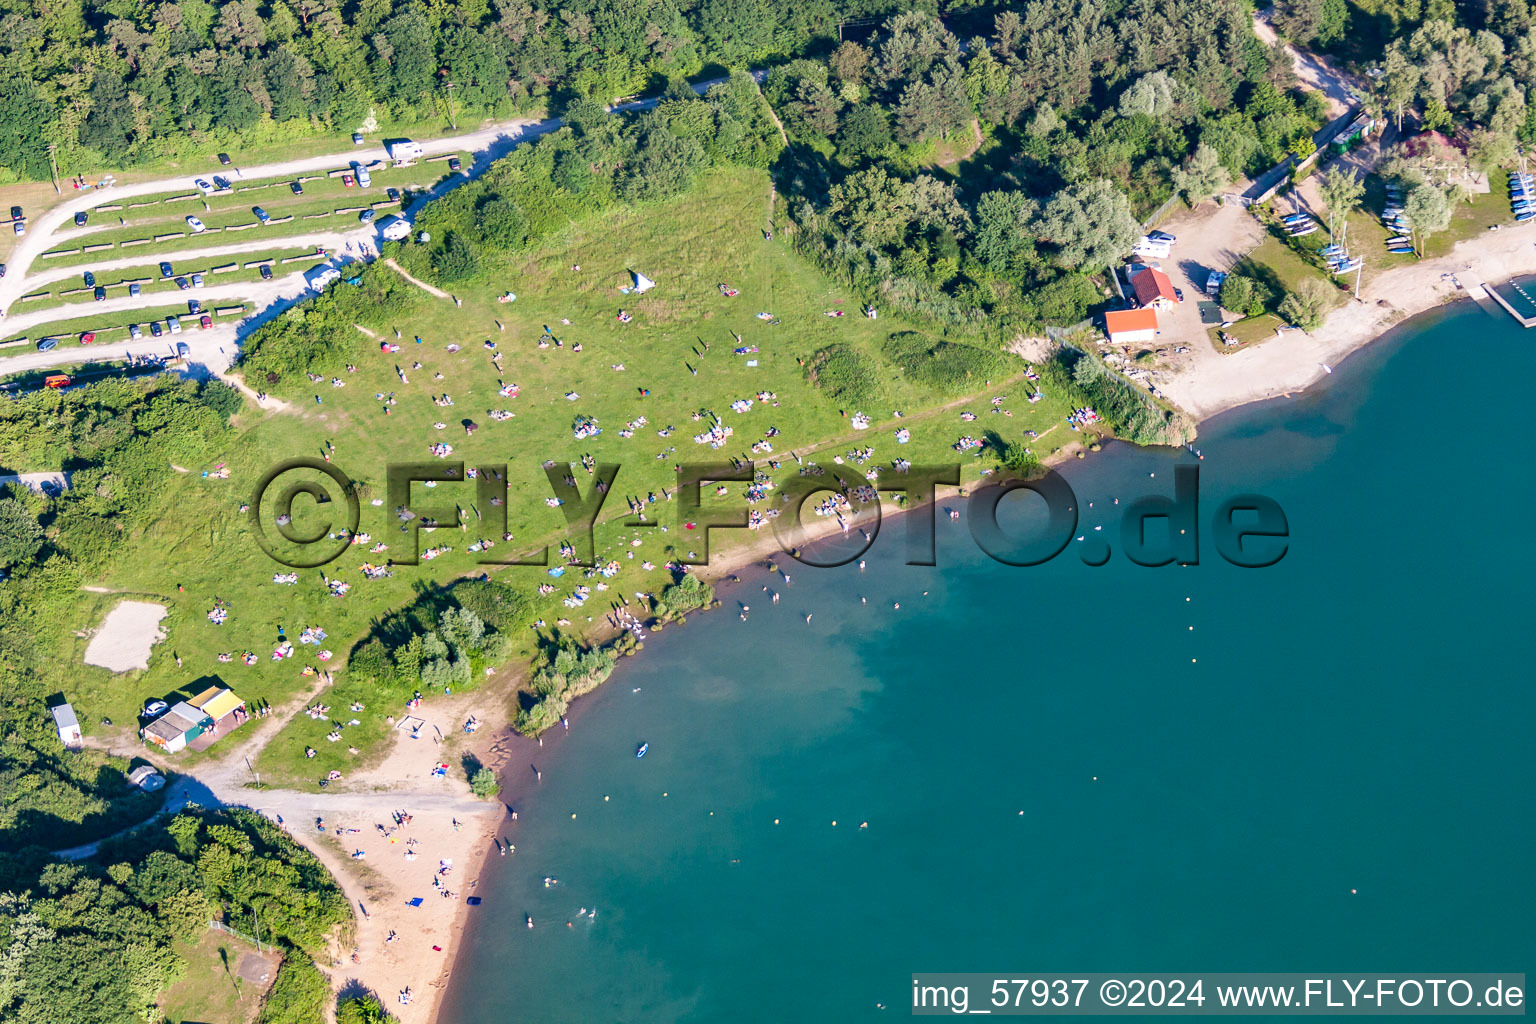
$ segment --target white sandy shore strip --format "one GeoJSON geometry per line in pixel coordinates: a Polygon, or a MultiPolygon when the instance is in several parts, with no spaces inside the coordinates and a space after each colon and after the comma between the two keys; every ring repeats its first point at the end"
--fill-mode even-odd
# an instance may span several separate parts
{"type": "Polygon", "coordinates": [[[1302,390],[1326,374],[1323,364],[1332,366],[1409,317],[1461,296],[1452,275],[1463,284],[1497,284],[1513,276],[1536,272],[1536,232],[1529,226],[1507,227],[1458,243],[1449,255],[1380,273],[1365,282],[1360,297],[1330,314],[1321,328],[1307,335],[1296,331],[1227,356],[1201,340],[1189,346],[1197,358],[1159,383],[1168,398],[1200,421],[1240,405],[1302,390]]]}

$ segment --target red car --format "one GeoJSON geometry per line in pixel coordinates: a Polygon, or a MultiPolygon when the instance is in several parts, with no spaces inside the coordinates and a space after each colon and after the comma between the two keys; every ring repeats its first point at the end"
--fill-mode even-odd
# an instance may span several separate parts
{"type": "Polygon", "coordinates": [[[212,321],[210,315],[203,315],[200,320],[201,329],[208,329],[212,327],[212,321]]]}
{"type": "Polygon", "coordinates": [[[96,337],[96,332],[83,332],[80,337],[81,344],[87,345],[93,343],[96,337]]]}
{"type": "Polygon", "coordinates": [[[350,174],[344,174],[342,177],[342,181],[345,187],[353,187],[355,184],[355,178],[350,174]]]}

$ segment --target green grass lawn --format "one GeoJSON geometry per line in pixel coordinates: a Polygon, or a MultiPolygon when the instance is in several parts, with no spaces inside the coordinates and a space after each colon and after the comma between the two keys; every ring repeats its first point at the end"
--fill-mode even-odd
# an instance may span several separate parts
{"type": "Polygon", "coordinates": [[[1331,288],[1329,310],[1336,308],[1348,301],[1349,293],[1339,286],[1343,279],[1329,275],[1321,258],[1313,254],[1329,242],[1325,230],[1296,240],[1305,253],[1298,252],[1272,228],[1263,242],[1234,266],[1234,272],[1253,278],[1267,287],[1273,297],[1268,312],[1260,316],[1246,318],[1227,329],[1227,333],[1239,339],[1239,345],[1228,346],[1220,340],[1218,327],[1208,331],[1213,347],[1227,355],[1275,337],[1275,329],[1283,320],[1273,313],[1286,294],[1299,288],[1302,282],[1310,278],[1324,281],[1331,288]]]}
{"type": "MultiPolygon", "coordinates": [[[[248,700],[280,701],[314,682],[300,673],[309,664],[336,672],[335,688],[320,698],[339,713],[356,699],[367,706],[341,743],[323,742],[331,723],[297,716],[256,765],[267,782],[312,786],[330,769],[347,772],[368,761],[400,707],[379,703],[367,684],[348,679],[344,656],[381,616],[410,602],[422,587],[485,570],[466,549],[480,538],[495,540],[498,558],[560,539],[564,517],[548,506],[542,461],[574,462],[585,454],[622,465],[597,533],[599,559],[622,567],[611,581],[573,568],[557,580],[534,566],[499,571],[536,605],[547,631],[564,619],[584,630],[623,595],[654,591],[670,579],[663,566],[670,555],[700,548],[700,537],[678,529],[674,509],[659,497],[654,515],[668,530],[626,528],[623,495],[644,496],[675,484],[673,464],[752,457],[752,443],[771,439],[774,453],[755,456],[778,482],[797,471],[788,449],[824,466],[866,445],[876,452],[857,474],[879,466],[891,480],[890,460],[962,462],[972,483],[985,461],[950,450],[958,437],[992,430],[1014,440],[1035,429],[1041,456],[1080,436],[1062,424],[1068,402],[1058,394],[1030,406],[1022,378],[977,383],[971,396],[936,392],[905,379],[880,350],[889,334],[914,327],[895,318],[865,319],[859,301],[757,230],[768,182],[760,172],[712,172],[693,192],[670,203],[594,217],[480,281],[453,285],[463,307],[419,292],[411,309],[395,317],[365,316],[360,325],[404,346],[392,355],[358,331],[355,369],[340,388],[300,381],[272,389],[293,403],[286,412],[245,411],[227,451],[178,479],[173,509],[138,537],[105,585],[155,596],[171,609],[149,669],[118,677],[79,664],[84,639],[64,661],[83,721],[130,720],[143,699],[199,689],[216,677],[248,700]],[[241,507],[261,473],[281,458],[320,455],[333,442],[332,464],[364,483],[361,530],[372,537],[322,570],[300,570],[297,586],[273,583],[276,566],[256,545],[241,507]],[[452,553],[377,581],[365,580],[358,566],[401,554],[402,535],[384,500],[386,464],[433,460],[427,446],[442,441],[469,465],[506,462],[513,489],[506,506],[513,543],[500,543],[500,529],[467,512],[467,528],[423,535],[420,546],[447,545],[452,553]],[[862,409],[874,421],[868,431],[853,431],[843,409],[810,384],[800,362],[832,342],[853,346],[879,367],[879,396],[862,409]],[[310,646],[288,661],[270,660],[279,625],[293,638],[309,625],[324,628],[335,658],[324,665],[310,646]],[[735,432],[719,451],[692,441],[709,426],[708,412],[717,413],[735,432]],[[623,295],[630,268],[650,275],[659,285],[645,296],[623,295]],[[575,415],[596,417],[603,433],[581,441],[571,436],[575,415]],[[595,588],[584,609],[562,606],[578,583],[595,588]],[[223,626],[205,618],[217,598],[231,609],[223,626]],[[326,576],[354,585],[346,598],[330,597],[326,576]],[[563,344],[540,349],[546,325],[563,344]],[[500,372],[493,364],[487,340],[504,353],[500,372]],[[517,398],[499,397],[499,385],[519,384],[517,398]],[[503,423],[489,418],[492,408],[516,413],[503,423]],[[226,463],[229,479],[200,475],[226,463]],[[519,296],[511,306],[495,301],[509,288],[519,296]],[[893,432],[910,429],[911,443],[898,446],[893,432]],[[738,414],[729,405],[752,398],[751,411],[738,414]],[[739,298],[723,297],[721,282],[740,290],[739,298]],[[244,650],[258,655],[254,667],[239,662],[244,650]],[[460,424],[467,418],[480,426],[471,438],[460,424]],[[1012,416],[992,414],[995,395],[1012,416]],[[755,318],[760,311],[776,315],[777,326],[755,318]]],[[[476,488],[467,482],[414,491],[416,507],[476,506],[476,488]]],[[[713,551],[757,537],[748,531],[716,531],[713,551]]],[[[83,604],[75,629],[97,625],[102,607],[83,604]]],[[[537,633],[517,635],[515,661],[534,652],[537,633]]],[[[737,483],[720,503],[740,509],[745,484],[737,483]]],[[[887,557],[900,557],[894,530],[879,540],[887,557]]],[[[587,489],[592,479],[578,467],[573,473],[587,489]]]]}
{"type": "Polygon", "coordinates": [[[253,979],[237,978],[236,974],[241,957],[247,953],[255,953],[254,947],[229,934],[209,929],[194,942],[176,942],[176,951],[186,960],[186,969],[181,978],[162,993],[158,1001],[167,1024],[249,1024],[259,1014],[265,993],[275,979],[275,968],[263,986],[258,972],[253,979]]]}

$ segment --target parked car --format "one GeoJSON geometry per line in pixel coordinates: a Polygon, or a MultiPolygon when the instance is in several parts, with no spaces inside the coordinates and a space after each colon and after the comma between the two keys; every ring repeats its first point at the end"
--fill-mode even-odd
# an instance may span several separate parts
{"type": "Polygon", "coordinates": [[[161,262],[159,265],[159,270],[162,278],[171,278],[173,275],[172,263],[168,262],[161,262]]]}
{"type": "Polygon", "coordinates": [[[80,341],[82,345],[88,345],[95,341],[96,336],[96,332],[92,331],[82,332],[80,336],[80,341]]]}
{"type": "Polygon", "coordinates": [[[171,334],[177,334],[181,333],[182,327],[178,316],[172,315],[166,317],[166,324],[171,334]]]}
{"type": "Polygon", "coordinates": [[[203,233],[206,229],[204,224],[198,217],[189,215],[185,218],[187,225],[191,228],[194,233],[203,233]]]}
{"type": "Polygon", "coordinates": [[[271,265],[262,265],[260,268],[260,275],[262,279],[270,281],[273,276],[271,265]]]}
{"type": "Polygon", "coordinates": [[[364,144],[364,136],[360,133],[353,133],[352,140],[354,145],[360,145],[364,144]]]}
{"type": "Polygon", "coordinates": [[[343,174],[341,179],[345,187],[349,188],[353,187],[356,183],[352,175],[350,174],[343,174]]]}
{"type": "Polygon", "coordinates": [[[363,224],[369,224],[375,219],[375,211],[370,208],[360,212],[358,220],[363,224]]]}
{"type": "Polygon", "coordinates": [[[96,279],[94,273],[89,271],[83,272],[83,279],[85,287],[94,287],[96,283],[96,279]]]}
{"type": "Polygon", "coordinates": [[[179,290],[185,290],[190,287],[189,283],[185,277],[176,277],[174,280],[179,290]]]}
{"type": "Polygon", "coordinates": [[[176,345],[176,351],[178,358],[187,358],[190,354],[190,349],[186,342],[178,342],[176,345]]]}
{"type": "Polygon", "coordinates": [[[51,338],[45,338],[36,343],[36,347],[38,351],[50,351],[57,347],[57,339],[51,338]]]}
{"type": "Polygon", "coordinates": [[[194,185],[202,192],[206,195],[211,194],[215,191],[214,186],[204,179],[199,178],[194,180],[194,185]]]}
{"type": "Polygon", "coordinates": [[[202,309],[200,301],[195,299],[190,299],[187,304],[190,314],[197,315],[201,313],[202,309]]]}
{"type": "Polygon", "coordinates": [[[0,262],[0,278],[4,278],[6,271],[6,265],[0,262]]]}
{"type": "Polygon", "coordinates": [[[129,293],[130,297],[139,297],[141,293],[141,286],[136,283],[129,285],[129,293]]]}
{"type": "Polygon", "coordinates": [[[271,220],[270,215],[261,207],[257,206],[252,208],[254,214],[260,223],[266,224],[271,220]]]}
{"type": "Polygon", "coordinates": [[[129,329],[130,338],[134,340],[140,339],[142,336],[142,328],[137,324],[130,324],[128,329],[129,329]]]}
{"type": "Polygon", "coordinates": [[[85,226],[88,222],[88,214],[84,211],[80,211],[75,214],[73,219],[76,226],[85,226]]]}
{"type": "Polygon", "coordinates": [[[462,165],[460,159],[456,156],[449,159],[448,164],[450,171],[457,172],[461,170],[462,165]]]}
{"type": "Polygon", "coordinates": [[[402,198],[400,190],[394,187],[389,187],[386,191],[386,195],[389,200],[395,202],[400,202],[402,198]]]}
{"type": "Polygon", "coordinates": [[[227,179],[220,176],[214,176],[213,183],[217,190],[229,190],[231,187],[230,183],[227,179]]]}
{"type": "Polygon", "coordinates": [[[1164,231],[1158,230],[1147,233],[1147,238],[1155,242],[1162,242],[1171,245],[1177,242],[1176,236],[1164,231]]]}
{"type": "Polygon", "coordinates": [[[192,286],[195,288],[200,288],[204,286],[204,275],[197,273],[192,275],[191,280],[192,286]]]}
{"type": "Polygon", "coordinates": [[[12,220],[21,220],[24,216],[23,208],[18,205],[13,205],[10,209],[10,215],[12,220]]]}
{"type": "Polygon", "coordinates": [[[158,320],[150,322],[149,326],[152,336],[158,338],[162,336],[163,332],[162,328],[158,320]]]}
{"type": "Polygon", "coordinates": [[[360,188],[367,188],[371,186],[371,175],[368,168],[358,164],[356,167],[357,182],[360,188]]]}
{"type": "Polygon", "coordinates": [[[228,166],[231,164],[231,160],[228,154],[222,152],[217,154],[217,158],[220,164],[224,166],[228,166]]]}
{"type": "Polygon", "coordinates": [[[205,314],[201,316],[200,325],[202,329],[210,329],[213,325],[211,316],[205,314]]]}
{"type": "Polygon", "coordinates": [[[142,718],[153,718],[167,711],[169,706],[167,702],[163,700],[152,700],[146,704],[141,714],[142,718]]]}
{"type": "Polygon", "coordinates": [[[13,231],[16,236],[24,236],[26,233],[25,222],[18,220],[13,223],[13,231]]]}
{"type": "Polygon", "coordinates": [[[99,302],[105,300],[107,296],[105,287],[98,286],[94,289],[93,296],[95,301],[99,302]]]}
{"type": "Polygon", "coordinates": [[[298,181],[294,181],[290,183],[290,189],[293,195],[303,195],[303,189],[302,184],[298,181]]]}

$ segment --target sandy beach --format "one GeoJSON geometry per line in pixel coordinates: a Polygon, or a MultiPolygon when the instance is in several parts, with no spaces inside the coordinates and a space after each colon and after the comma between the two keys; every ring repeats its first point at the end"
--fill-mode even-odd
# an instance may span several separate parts
{"type": "Polygon", "coordinates": [[[1241,405],[1302,390],[1327,374],[1324,363],[1331,367],[1412,316],[1476,292],[1478,284],[1495,284],[1517,275],[1536,272],[1536,231],[1523,225],[1484,234],[1457,244],[1449,255],[1381,273],[1363,282],[1361,297],[1332,312],[1320,329],[1310,333],[1295,331],[1229,355],[1203,343],[1190,345],[1192,360],[1162,378],[1158,384],[1167,397],[1199,421],[1241,405]]]}

